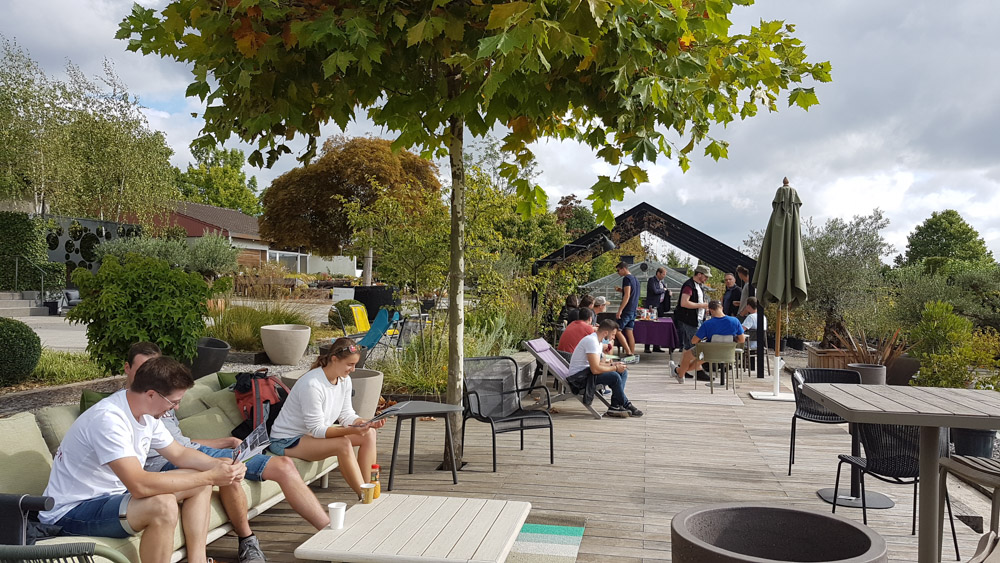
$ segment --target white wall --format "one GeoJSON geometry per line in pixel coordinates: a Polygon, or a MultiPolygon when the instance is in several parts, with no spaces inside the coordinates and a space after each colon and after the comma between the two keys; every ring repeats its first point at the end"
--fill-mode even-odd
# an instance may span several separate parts
{"type": "Polygon", "coordinates": [[[307,273],[321,273],[329,271],[329,273],[353,276],[357,276],[356,269],[356,262],[355,257],[349,256],[335,256],[326,258],[314,255],[309,255],[307,273]]]}

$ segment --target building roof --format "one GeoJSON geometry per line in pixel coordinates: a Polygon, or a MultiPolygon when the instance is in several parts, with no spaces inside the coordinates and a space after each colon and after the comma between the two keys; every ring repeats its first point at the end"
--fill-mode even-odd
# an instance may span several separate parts
{"type": "Polygon", "coordinates": [[[177,201],[175,212],[198,221],[227,231],[230,236],[248,239],[261,240],[258,222],[257,218],[232,209],[222,208],[204,204],[182,201],[177,201]]]}

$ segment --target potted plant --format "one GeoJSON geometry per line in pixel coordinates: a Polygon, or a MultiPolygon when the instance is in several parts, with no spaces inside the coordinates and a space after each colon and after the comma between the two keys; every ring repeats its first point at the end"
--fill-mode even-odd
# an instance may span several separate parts
{"type": "MultiPolygon", "coordinates": [[[[985,389],[1000,390],[1000,335],[993,329],[974,330],[971,321],[954,313],[951,304],[938,301],[926,304],[920,321],[911,334],[916,341],[910,353],[920,361],[920,368],[911,384],[918,386],[985,389]]],[[[991,457],[995,438],[995,431],[952,428],[951,434],[956,454],[980,457],[991,457]]]]}
{"type": "Polygon", "coordinates": [[[907,349],[905,339],[901,337],[900,329],[896,329],[889,337],[877,337],[869,339],[864,330],[859,330],[856,336],[850,332],[846,332],[846,337],[837,331],[836,336],[847,353],[847,368],[856,370],[861,374],[862,384],[882,385],[886,383],[887,368],[899,358],[907,349]]]}

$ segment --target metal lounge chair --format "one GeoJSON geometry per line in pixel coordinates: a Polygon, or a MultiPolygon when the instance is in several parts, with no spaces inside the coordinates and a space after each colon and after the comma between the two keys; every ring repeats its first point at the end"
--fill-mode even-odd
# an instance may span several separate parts
{"type": "Polygon", "coordinates": [[[78,542],[72,543],[24,545],[27,538],[27,512],[52,509],[55,501],[50,497],[15,494],[0,494],[0,562],[68,562],[89,563],[94,561],[95,556],[117,563],[130,563],[125,555],[108,547],[91,542],[78,542]]]}
{"type": "Polygon", "coordinates": [[[796,408],[795,413],[792,415],[788,475],[791,475],[791,470],[794,463],[796,426],[797,419],[824,424],[840,424],[847,423],[844,419],[803,394],[801,388],[804,383],[831,383],[860,384],[860,374],[853,370],[814,368],[803,368],[795,371],[792,384],[796,408]]]}
{"type": "MultiPolygon", "coordinates": [[[[546,341],[541,338],[522,342],[522,347],[533,355],[543,369],[541,379],[544,385],[547,374],[553,374],[553,384],[558,394],[550,398],[551,403],[573,398],[581,402],[595,418],[599,419],[603,416],[591,405],[584,404],[582,396],[573,394],[566,380],[570,376],[568,362],[546,341]]],[[[608,401],[599,392],[595,397],[602,401],[606,406],[611,407],[608,401]]]]}
{"type": "Polygon", "coordinates": [[[464,360],[464,377],[465,389],[462,434],[464,440],[466,421],[471,418],[491,425],[492,436],[493,472],[497,471],[497,455],[496,444],[497,434],[516,431],[520,433],[520,450],[524,449],[524,430],[549,428],[550,464],[554,464],[554,433],[551,417],[547,410],[525,410],[521,403],[521,394],[538,389],[545,391],[547,408],[551,407],[548,388],[541,386],[519,388],[517,384],[518,368],[514,358],[498,356],[468,358],[464,360]]]}
{"type": "MultiPolygon", "coordinates": [[[[363,338],[357,344],[370,351],[364,359],[366,360],[380,343],[392,324],[398,322],[399,318],[399,314],[394,312],[391,321],[387,309],[382,309],[376,316],[373,323],[363,338]]],[[[362,362],[356,367],[363,367],[362,362]]]]}

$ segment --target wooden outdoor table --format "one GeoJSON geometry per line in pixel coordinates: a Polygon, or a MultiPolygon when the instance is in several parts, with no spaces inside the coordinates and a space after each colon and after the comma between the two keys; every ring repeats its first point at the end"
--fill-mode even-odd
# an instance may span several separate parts
{"type": "Polygon", "coordinates": [[[504,562],[532,506],[527,502],[462,498],[417,496],[385,493],[371,504],[356,504],[346,511],[344,527],[338,530],[323,529],[293,551],[296,558],[326,561],[365,562],[403,561],[410,562],[504,562]]]}
{"type": "Polygon", "coordinates": [[[940,554],[937,520],[940,516],[938,477],[940,427],[951,427],[990,430],[1000,429],[1000,394],[994,391],[903,386],[824,384],[804,384],[803,389],[804,394],[852,423],[912,425],[920,427],[919,464],[920,469],[919,492],[919,516],[918,563],[938,563],[940,554]]]}

